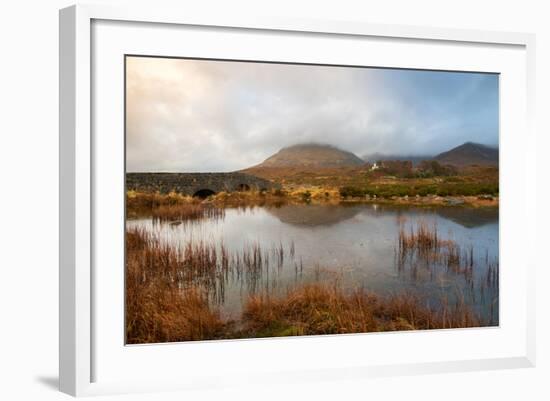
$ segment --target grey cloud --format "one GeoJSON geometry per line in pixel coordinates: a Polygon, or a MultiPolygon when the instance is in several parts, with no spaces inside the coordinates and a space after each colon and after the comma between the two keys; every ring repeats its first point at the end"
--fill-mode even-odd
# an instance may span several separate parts
{"type": "Polygon", "coordinates": [[[231,171],[257,164],[284,146],[304,142],[316,142],[332,144],[360,155],[373,152],[417,154],[436,153],[469,140],[485,143],[498,143],[498,80],[478,74],[435,73],[373,69],[149,58],[128,58],[127,66],[127,171],[231,171]]]}

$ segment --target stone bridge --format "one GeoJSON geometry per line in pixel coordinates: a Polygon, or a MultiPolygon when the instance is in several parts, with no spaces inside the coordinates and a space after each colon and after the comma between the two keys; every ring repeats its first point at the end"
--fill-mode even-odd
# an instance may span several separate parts
{"type": "Polygon", "coordinates": [[[172,191],[188,195],[200,197],[204,198],[222,191],[228,192],[237,191],[277,189],[280,185],[264,179],[250,175],[238,172],[231,172],[229,173],[126,173],[126,189],[138,191],[168,193],[172,191]]]}

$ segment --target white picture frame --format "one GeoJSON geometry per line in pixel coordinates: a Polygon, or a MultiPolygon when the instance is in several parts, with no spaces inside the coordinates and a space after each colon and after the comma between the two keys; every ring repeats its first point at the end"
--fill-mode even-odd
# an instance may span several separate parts
{"type": "MultiPolygon", "coordinates": [[[[298,20],[269,18],[239,19],[188,14],[183,10],[168,11],[155,8],[113,8],[106,6],[79,5],[60,10],[60,327],[60,390],[75,396],[126,392],[205,388],[250,382],[291,382],[295,380],[326,380],[345,377],[360,378],[373,376],[526,367],[535,365],[534,273],[536,261],[530,256],[523,259],[521,275],[514,271],[501,270],[505,280],[516,283],[519,288],[510,299],[517,307],[517,320],[489,332],[462,330],[444,333],[416,334],[413,341],[425,344],[454,340],[467,341],[485,336],[487,342],[495,341],[497,330],[514,332],[513,336],[500,338],[503,345],[507,342],[513,351],[507,352],[504,345],[487,352],[473,352],[464,358],[422,361],[411,355],[406,362],[386,361],[382,358],[371,364],[359,360],[341,360],[332,367],[330,353],[325,365],[305,364],[289,371],[283,369],[265,370],[260,366],[237,378],[224,374],[223,370],[206,374],[199,369],[184,379],[176,376],[146,379],[111,375],[107,378],[98,380],[98,350],[104,350],[101,340],[97,345],[96,326],[103,315],[97,313],[93,294],[102,281],[94,273],[95,254],[94,237],[98,230],[96,207],[98,185],[95,179],[100,158],[111,158],[106,150],[108,143],[98,144],[94,138],[94,127],[98,125],[94,103],[93,68],[99,68],[94,57],[106,41],[99,39],[93,42],[94,22],[154,24],[165,29],[160,35],[170,35],[172,29],[189,27],[237,32],[316,36],[354,40],[364,38],[432,44],[440,47],[444,59],[444,46],[455,46],[455,50],[470,48],[484,50],[484,46],[499,49],[510,49],[509,58],[518,69],[509,75],[525,73],[504,88],[519,88],[523,96],[515,96],[508,91],[501,92],[501,103],[507,111],[508,99],[521,106],[514,116],[506,116],[501,137],[504,142],[500,157],[505,161],[507,152],[513,149],[519,162],[513,166],[503,163],[500,179],[510,188],[522,184],[522,191],[514,192],[503,188],[501,240],[512,241],[516,237],[502,238],[502,232],[511,226],[524,228],[527,236],[508,257],[512,259],[521,252],[531,255],[529,237],[534,235],[536,213],[533,201],[527,198],[526,189],[534,191],[535,137],[532,127],[534,76],[534,36],[530,34],[367,24],[358,22],[298,20]],[[515,137],[509,127],[521,129],[521,135],[515,137]]],[[[192,355],[203,353],[231,356],[236,352],[266,353],[297,352],[304,349],[312,355],[321,348],[342,346],[345,342],[358,345],[368,337],[351,335],[292,339],[247,340],[240,342],[241,349],[226,342],[210,342],[188,346],[184,351],[192,355]]],[[[157,362],[169,357],[168,349],[177,345],[147,345],[148,360],[157,362]]],[[[370,337],[370,341],[409,341],[413,338],[403,333],[388,333],[370,337]]],[[[114,47],[128,39],[122,34],[111,38],[114,47]]],[[[500,72],[497,58],[487,65],[491,72],[500,72]]],[[[117,297],[106,290],[102,296],[116,301],[117,297]]],[[[430,68],[430,61],[425,61],[416,68],[430,68]]],[[[131,358],[134,363],[142,357],[135,351],[131,358]]],[[[458,70],[469,68],[457,64],[454,68],[458,70]]],[[[434,69],[445,69],[444,61],[434,69]]],[[[155,43],[155,35],[151,35],[151,44],[155,43]]],[[[106,331],[112,329],[101,322],[106,331]]],[[[128,25],[116,29],[130,29],[128,25]]],[[[502,65],[503,69],[516,67],[502,65]]]]}

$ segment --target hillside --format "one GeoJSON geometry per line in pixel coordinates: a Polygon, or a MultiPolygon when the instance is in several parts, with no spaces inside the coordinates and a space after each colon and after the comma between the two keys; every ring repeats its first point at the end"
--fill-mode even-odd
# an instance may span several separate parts
{"type": "Polygon", "coordinates": [[[424,160],[431,160],[433,157],[433,155],[402,155],[394,154],[372,153],[374,154],[363,155],[362,159],[367,162],[372,163],[380,161],[411,161],[415,166],[424,160]]]}
{"type": "Polygon", "coordinates": [[[326,168],[359,166],[365,163],[364,161],[351,152],[345,151],[331,145],[315,144],[299,144],[284,148],[268,158],[264,162],[252,168],[293,168],[297,167],[312,168],[326,168]]]}
{"type": "Polygon", "coordinates": [[[437,155],[434,159],[443,164],[449,164],[457,166],[476,165],[485,165],[498,166],[499,160],[499,153],[498,149],[484,145],[471,142],[467,142],[450,150],[437,155]]]}

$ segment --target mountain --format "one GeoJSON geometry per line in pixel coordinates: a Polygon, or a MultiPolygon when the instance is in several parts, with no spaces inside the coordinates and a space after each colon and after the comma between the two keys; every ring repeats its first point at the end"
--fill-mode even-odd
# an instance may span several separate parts
{"type": "Polygon", "coordinates": [[[277,167],[320,167],[325,168],[353,166],[358,166],[364,164],[364,161],[351,152],[345,151],[330,145],[310,143],[308,144],[299,144],[283,148],[260,164],[254,167],[268,168],[277,167]]]}
{"type": "Polygon", "coordinates": [[[433,155],[399,155],[376,153],[365,155],[361,158],[366,162],[373,163],[379,161],[387,161],[391,160],[400,161],[411,161],[415,165],[419,164],[422,160],[429,160],[433,159],[433,155]]]}
{"type": "Polygon", "coordinates": [[[499,160],[499,152],[497,148],[495,148],[480,144],[471,142],[467,142],[450,150],[437,155],[434,159],[443,164],[449,164],[457,166],[462,166],[475,164],[480,165],[489,165],[498,166],[499,160]]]}

